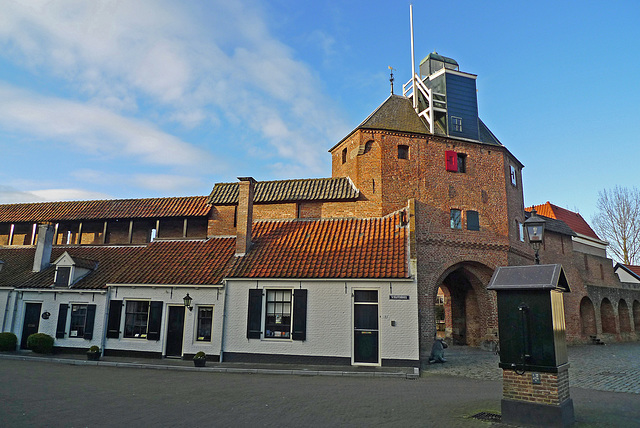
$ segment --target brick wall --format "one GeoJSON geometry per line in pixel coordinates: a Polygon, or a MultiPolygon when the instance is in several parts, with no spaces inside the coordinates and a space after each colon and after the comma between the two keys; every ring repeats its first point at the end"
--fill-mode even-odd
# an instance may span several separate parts
{"type": "Polygon", "coordinates": [[[540,384],[534,384],[532,380],[532,372],[526,372],[522,375],[518,375],[512,370],[503,369],[503,398],[506,399],[551,405],[559,405],[569,398],[569,382],[568,367],[559,369],[558,373],[539,373],[540,377],[540,384]]]}

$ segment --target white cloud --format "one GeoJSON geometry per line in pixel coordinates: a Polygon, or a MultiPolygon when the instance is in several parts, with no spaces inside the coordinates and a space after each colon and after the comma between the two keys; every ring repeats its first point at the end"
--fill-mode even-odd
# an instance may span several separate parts
{"type": "MultiPolygon", "coordinates": [[[[37,72],[51,72],[67,81],[94,104],[106,110],[93,109],[83,115],[84,124],[93,121],[101,131],[106,130],[100,123],[108,117],[106,109],[149,116],[161,121],[176,121],[190,129],[199,126],[234,126],[239,134],[251,129],[289,164],[297,165],[313,174],[323,171],[329,162],[325,150],[348,130],[307,64],[296,60],[291,49],[270,34],[260,3],[249,0],[198,2],[175,2],[155,0],[117,1],[43,1],[36,2],[4,2],[0,22],[0,51],[37,72]]],[[[140,131],[140,122],[112,116],[121,132],[108,132],[106,137],[119,139],[124,152],[155,162],[176,156],[171,162],[186,162],[193,150],[176,151],[157,157],[151,149],[162,139],[170,147],[184,146],[161,132],[148,132],[133,144],[122,143],[131,133],[140,131]]],[[[56,136],[74,134],[73,125],[66,120],[59,124],[41,122],[36,128],[52,125],[56,136]]],[[[325,45],[330,48],[332,42],[328,38],[325,45]]]]}
{"type": "Polygon", "coordinates": [[[203,164],[210,156],[206,153],[181,140],[158,129],[154,125],[138,120],[126,118],[103,108],[55,98],[45,97],[0,84],[0,124],[5,129],[47,139],[66,142],[84,150],[113,157],[126,155],[150,164],[196,167],[203,164]]]}
{"type": "Polygon", "coordinates": [[[5,204],[54,201],[73,200],[84,200],[107,199],[111,197],[107,194],[96,192],[92,192],[80,189],[47,189],[22,191],[10,186],[6,186],[0,185],[0,203],[5,204]]]}
{"type": "Polygon", "coordinates": [[[107,172],[91,169],[82,169],[71,172],[70,175],[77,179],[87,183],[95,184],[99,184],[107,182],[119,186],[136,186],[148,190],[152,190],[157,192],[190,191],[195,188],[203,187],[204,184],[201,179],[197,177],[173,174],[144,174],[140,173],[124,174],[107,172]]]}

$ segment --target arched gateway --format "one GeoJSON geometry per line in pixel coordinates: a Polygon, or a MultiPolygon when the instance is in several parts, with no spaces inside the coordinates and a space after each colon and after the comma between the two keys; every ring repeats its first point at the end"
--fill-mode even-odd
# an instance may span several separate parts
{"type": "Polygon", "coordinates": [[[425,332],[433,338],[437,334],[455,345],[466,345],[478,347],[491,347],[497,339],[497,313],[495,297],[486,287],[494,270],[478,262],[467,261],[458,263],[445,270],[432,287],[429,300],[435,309],[429,312],[434,313],[433,320],[429,323],[433,328],[433,332],[425,332]]]}

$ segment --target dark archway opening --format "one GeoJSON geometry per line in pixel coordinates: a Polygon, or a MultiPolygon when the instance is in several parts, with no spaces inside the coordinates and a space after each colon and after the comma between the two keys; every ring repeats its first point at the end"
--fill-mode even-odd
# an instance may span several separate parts
{"type": "Polygon", "coordinates": [[[448,293],[449,298],[444,298],[445,334],[455,345],[467,345],[478,346],[482,340],[481,333],[481,327],[480,312],[476,293],[466,273],[462,269],[458,269],[447,276],[444,281],[441,288],[445,297],[448,293]]]}
{"type": "Polygon", "coordinates": [[[616,334],[616,328],[615,315],[613,307],[608,298],[604,298],[601,304],[601,316],[602,332],[607,333],[616,334]]]}

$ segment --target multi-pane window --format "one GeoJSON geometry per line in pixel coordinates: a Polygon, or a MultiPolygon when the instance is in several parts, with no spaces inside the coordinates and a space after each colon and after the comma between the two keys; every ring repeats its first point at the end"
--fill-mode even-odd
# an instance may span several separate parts
{"type": "Polygon", "coordinates": [[[202,306],[198,308],[197,340],[198,341],[211,341],[212,324],[213,316],[213,306],[202,306]]]}
{"type": "Polygon", "coordinates": [[[453,229],[461,229],[462,227],[462,214],[461,210],[457,209],[451,209],[450,214],[450,227],[453,229]]]}
{"type": "Polygon", "coordinates": [[[456,132],[463,132],[462,119],[463,118],[452,116],[451,117],[452,130],[456,132]]]}
{"type": "Polygon", "coordinates": [[[398,159],[409,159],[409,146],[407,145],[398,145],[398,159]]]}
{"type": "Polygon", "coordinates": [[[149,314],[149,301],[126,301],[126,311],[125,322],[124,337],[131,338],[147,338],[147,330],[149,314]]]}
{"type": "Polygon", "coordinates": [[[77,305],[72,305],[70,327],[69,337],[83,337],[85,333],[85,328],[87,313],[87,305],[77,305]]]}
{"type": "Polygon", "coordinates": [[[265,338],[290,338],[291,326],[291,310],[292,290],[267,290],[266,295],[265,331],[265,338]]]}

